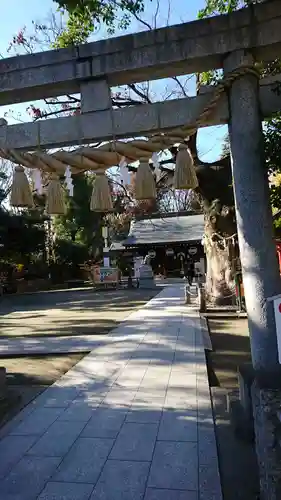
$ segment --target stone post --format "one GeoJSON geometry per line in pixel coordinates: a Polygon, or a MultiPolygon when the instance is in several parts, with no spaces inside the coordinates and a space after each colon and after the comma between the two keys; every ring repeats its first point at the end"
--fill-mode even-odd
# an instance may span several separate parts
{"type": "Polygon", "coordinates": [[[0,367],[0,401],[6,399],[7,393],[7,389],[6,374],[6,370],[4,367],[0,367]]]}
{"type": "MultiPolygon", "coordinates": [[[[276,500],[280,498],[281,474],[279,448],[276,435],[279,431],[279,426],[274,419],[281,400],[281,384],[273,390],[274,381],[280,381],[280,366],[278,362],[277,339],[272,303],[266,299],[280,293],[281,284],[274,240],[272,215],[269,200],[269,189],[264,154],[261,116],[259,102],[258,77],[248,73],[236,80],[229,91],[229,104],[230,118],[229,125],[234,192],[235,198],[238,237],[251,345],[253,372],[249,380],[243,379],[239,385],[248,384],[243,398],[243,390],[241,402],[245,418],[252,410],[254,426],[256,451],[259,467],[261,500],[276,500]]],[[[229,55],[225,61],[224,68],[225,74],[243,65],[253,65],[253,56],[240,51],[229,55]]]]}
{"type": "Polygon", "coordinates": [[[198,283],[197,287],[198,297],[199,312],[201,313],[206,312],[206,298],[205,287],[202,283],[198,283]]]}
{"type": "Polygon", "coordinates": [[[281,497],[281,422],[280,418],[281,398],[281,384],[276,384],[276,380],[271,380],[270,388],[267,380],[265,384],[262,379],[256,378],[252,386],[252,402],[254,414],[255,426],[255,440],[260,479],[260,500],[279,500],[281,497]]]}
{"type": "Polygon", "coordinates": [[[108,228],[107,226],[103,226],[102,229],[102,235],[104,243],[103,250],[103,263],[104,267],[110,267],[110,260],[108,242],[108,228]]]}
{"type": "Polygon", "coordinates": [[[190,287],[187,283],[184,288],[185,302],[185,304],[190,304],[191,300],[190,299],[190,287]]]}
{"type": "MultiPolygon", "coordinates": [[[[278,361],[276,331],[272,304],[267,304],[267,298],[278,294],[281,290],[281,284],[274,240],[272,215],[269,200],[269,189],[265,161],[260,108],[259,103],[259,91],[258,78],[251,74],[246,74],[234,82],[229,91],[229,105],[230,119],[229,126],[234,190],[236,207],[237,227],[246,304],[248,317],[253,367],[257,371],[278,371],[278,361]]],[[[253,65],[254,61],[252,55],[238,50],[227,57],[224,64],[224,70],[225,74],[243,65],[253,65]]]]}

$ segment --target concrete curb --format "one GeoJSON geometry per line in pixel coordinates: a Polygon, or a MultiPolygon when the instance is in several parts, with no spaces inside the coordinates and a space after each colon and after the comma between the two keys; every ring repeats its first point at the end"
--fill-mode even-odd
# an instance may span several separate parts
{"type": "Polygon", "coordinates": [[[206,350],[211,351],[213,350],[212,345],[209,329],[208,322],[207,318],[203,315],[199,313],[200,321],[200,325],[201,329],[202,339],[205,351],[206,350]]]}

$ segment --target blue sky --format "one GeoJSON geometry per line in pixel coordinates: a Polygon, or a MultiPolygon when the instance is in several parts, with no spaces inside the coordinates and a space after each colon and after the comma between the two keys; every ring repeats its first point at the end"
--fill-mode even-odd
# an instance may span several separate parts
{"type": "MultiPolygon", "coordinates": [[[[51,0],[10,0],[1,4],[1,25],[0,52],[2,56],[7,57],[7,49],[13,37],[22,28],[26,26],[28,31],[32,29],[32,20],[36,21],[45,22],[52,11],[56,11],[57,5],[51,0]]],[[[198,10],[204,6],[205,0],[170,0],[171,9],[169,9],[169,0],[160,0],[159,4],[161,5],[157,18],[157,27],[189,21],[196,19],[198,10]]],[[[199,150],[201,158],[206,161],[213,161],[220,155],[222,141],[227,131],[226,127],[211,127],[213,128],[202,129],[199,134],[199,150]]],[[[156,0],[150,1],[146,0],[146,6],[143,18],[150,23],[153,21],[155,12],[156,0]]],[[[153,90],[158,96],[164,95],[167,82],[160,81],[153,85],[153,90]]],[[[25,114],[25,110],[28,104],[21,105],[15,106],[15,112],[21,112],[24,120],[28,120],[29,116],[25,114]]],[[[136,21],[133,21],[129,29],[129,32],[139,31],[145,28],[136,21]]],[[[107,36],[105,30],[100,30],[93,39],[98,39],[107,36]]],[[[8,118],[9,123],[14,123],[14,119],[8,118]]],[[[7,110],[2,107],[1,116],[7,110]]],[[[190,89],[192,94],[192,87],[192,83],[190,89]]]]}

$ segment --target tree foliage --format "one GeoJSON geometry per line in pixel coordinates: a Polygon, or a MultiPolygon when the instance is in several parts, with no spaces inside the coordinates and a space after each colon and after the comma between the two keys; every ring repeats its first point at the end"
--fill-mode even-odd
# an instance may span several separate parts
{"type": "Polygon", "coordinates": [[[140,14],[144,9],[144,0],[55,0],[61,8],[69,13],[67,24],[65,30],[60,34],[55,43],[56,46],[63,47],[85,43],[93,32],[103,23],[110,34],[114,33],[117,27],[120,29],[126,29],[130,23],[131,16],[140,14]]]}
{"type": "Polygon", "coordinates": [[[27,264],[43,256],[45,248],[45,233],[44,222],[45,218],[37,211],[29,212],[28,211],[18,214],[11,213],[0,207],[0,260],[7,262],[22,263],[27,264]]]}
{"type": "Polygon", "coordinates": [[[246,7],[250,5],[250,4],[254,4],[259,2],[259,0],[206,0],[206,4],[204,8],[199,11],[198,16],[199,18],[203,18],[221,14],[228,14],[240,8],[246,7]]]}
{"type": "MultiPolygon", "coordinates": [[[[264,129],[265,150],[266,160],[266,164],[269,174],[271,182],[270,185],[270,189],[271,203],[274,211],[278,211],[281,210],[281,115],[280,113],[266,121],[264,129]]],[[[279,227],[281,224],[281,218],[275,220],[275,224],[279,227]]]]}
{"type": "Polygon", "coordinates": [[[73,197],[69,197],[66,193],[65,197],[66,211],[65,215],[55,217],[54,224],[56,230],[56,234],[60,239],[70,240],[81,243],[89,247],[93,244],[93,238],[99,231],[101,223],[101,216],[95,212],[90,211],[90,206],[89,201],[91,197],[94,174],[77,174],[73,176],[73,184],[74,188],[73,193],[73,197]]]}
{"type": "Polygon", "coordinates": [[[44,224],[45,218],[41,210],[35,210],[19,212],[14,212],[7,209],[7,199],[10,192],[11,184],[11,165],[5,160],[0,161],[0,261],[9,262],[26,263],[43,256],[45,245],[45,231],[44,224]]]}

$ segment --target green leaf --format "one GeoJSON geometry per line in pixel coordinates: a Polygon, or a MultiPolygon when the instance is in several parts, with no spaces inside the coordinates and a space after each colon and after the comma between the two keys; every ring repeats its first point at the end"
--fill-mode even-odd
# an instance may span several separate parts
{"type": "Polygon", "coordinates": [[[110,34],[114,34],[116,27],[123,29],[127,29],[129,25],[132,14],[140,14],[144,9],[144,0],[119,0],[118,4],[115,0],[55,0],[61,9],[68,12],[69,16],[65,30],[59,35],[53,47],[61,48],[71,45],[77,45],[86,42],[91,34],[98,28],[100,24],[104,24],[110,34]]]}

